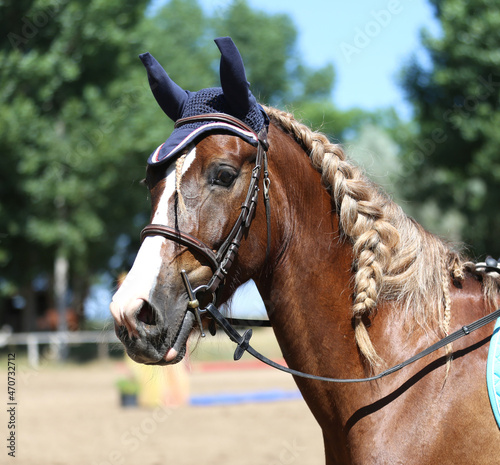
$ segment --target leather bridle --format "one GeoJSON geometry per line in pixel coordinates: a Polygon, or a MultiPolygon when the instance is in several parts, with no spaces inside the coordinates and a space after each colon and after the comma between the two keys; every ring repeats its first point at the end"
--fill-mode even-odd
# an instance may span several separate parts
{"type": "Polygon", "coordinates": [[[270,254],[270,215],[269,192],[270,181],[267,166],[267,151],[269,146],[267,139],[267,126],[265,125],[258,134],[242,121],[227,114],[212,113],[179,119],[175,124],[176,128],[188,123],[207,121],[214,121],[223,122],[252,133],[258,142],[256,159],[246,197],[242,204],[240,213],[229,234],[216,252],[202,241],[185,232],[169,226],[157,224],[149,224],[141,231],[141,241],[150,236],[161,236],[184,246],[193,252],[197,253],[206,259],[212,269],[213,274],[208,284],[193,289],[184,270],[182,274],[190,299],[188,307],[194,311],[203,336],[204,336],[200,315],[203,311],[199,306],[197,294],[203,293],[212,295],[212,304],[216,299],[216,294],[228,273],[238,252],[243,236],[253,220],[258,198],[260,178],[263,174],[263,192],[266,209],[267,227],[267,242],[266,259],[270,254]]]}
{"type": "MultiPolygon", "coordinates": [[[[189,297],[188,310],[193,311],[200,327],[201,335],[205,335],[203,329],[200,314],[207,313],[224,331],[237,346],[233,357],[237,361],[246,351],[256,358],[272,367],[296,376],[321,381],[340,383],[352,383],[374,381],[396,372],[430,354],[494,321],[500,317],[500,309],[489,314],[447,336],[426,349],[403,362],[374,376],[360,379],[339,379],[314,375],[294,370],[270,360],[252,347],[249,342],[253,332],[250,328],[241,334],[233,327],[228,319],[219,312],[215,305],[217,291],[223,282],[238,252],[244,232],[249,228],[254,216],[258,198],[259,182],[262,174],[267,223],[267,245],[266,258],[270,254],[270,237],[269,176],[267,169],[267,155],[268,146],[266,125],[258,134],[237,118],[224,114],[215,113],[184,118],[177,121],[175,127],[191,122],[204,121],[221,121],[252,133],[258,141],[257,155],[246,197],[237,220],[224,242],[216,252],[200,240],[175,228],[157,224],[149,224],[141,231],[141,241],[148,236],[161,236],[184,246],[206,258],[214,272],[208,284],[193,289],[185,271],[181,273],[189,297]],[[202,310],[197,297],[198,293],[212,293],[212,302],[208,303],[202,310]]],[[[493,270],[500,272],[497,266],[493,270]]],[[[213,326],[210,331],[214,334],[213,326]]]]}

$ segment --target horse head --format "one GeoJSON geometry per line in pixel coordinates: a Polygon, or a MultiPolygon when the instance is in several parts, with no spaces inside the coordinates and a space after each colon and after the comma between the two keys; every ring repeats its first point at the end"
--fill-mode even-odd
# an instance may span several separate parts
{"type": "MultiPolygon", "coordinates": [[[[221,52],[220,75],[222,87],[192,92],[186,91],[173,82],[156,60],[149,54],[140,55],[147,70],[151,89],[158,103],[167,115],[176,122],[175,129],[168,139],[153,152],[148,161],[146,183],[151,195],[152,208],[151,225],[143,230],[143,242],[131,270],[115,295],[110,306],[117,334],[133,360],[148,364],[164,364],[180,362],[185,352],[187,339],[194,326],[196,313],[187,308],[191,299],[184,276],[191,288],[197,290],[196,298],[215,299],[220,303],[228,299],[234,289],[263,268],[266,257],[266,218],[262,210],[255,210],[260,184],[256,171],[256,159],[266,149],[267,116],[251,94],[240,54],[230,38],[220,38],[215,41],[221,52]],[[252,233],[245,240],[237,258],[235,253],[243,234],[247,235],[249,222],[253,220],[252,233]],[[234,265],[229,276],[225,276],[230,265],[234,265]],[[225,282],[224,289],[218,289],[221,281],[225,282]]],[[[260,159],[258,169],[263,169],[260,159]]]]}

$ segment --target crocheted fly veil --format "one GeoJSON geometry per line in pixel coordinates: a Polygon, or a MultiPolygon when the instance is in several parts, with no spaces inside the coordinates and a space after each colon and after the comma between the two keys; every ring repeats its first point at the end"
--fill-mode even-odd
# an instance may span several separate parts
{"type": "MultiPolygon", "coordinates": [[[[257,134],[268,121],[267,116],[252,94],[249,88],[241,55],[230,37],[214,39],[221,53],[220,70],[221,87],[204,89],[194,92],[184,90],[173,81],[153,56],[148,53],[141,54],[140,58],[147,70],[149,83],[154,96],[160,106],[167,116],[175,122],[179,119],[206,114],[223,113],[233,116],[241,120],[257,134]]],[[[253,133],[221,121],[204,120],[187,123],[174,129],[169,138],[152,153],[148,160],[148,164],[156,164],[171,161],[182,153],[185,148],[189,145],[213,132],[223,132],[237,135],[252,145],[257,146],[258,140],[253,133]]]]}

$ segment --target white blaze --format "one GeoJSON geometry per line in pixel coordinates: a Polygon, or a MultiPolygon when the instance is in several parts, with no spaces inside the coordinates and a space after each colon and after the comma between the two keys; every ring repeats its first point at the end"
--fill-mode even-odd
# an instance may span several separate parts
{"type": "MultiPolygon", "coordinates": [[[[176,166],[173,161],[167,170],[165,182],[165,186],[156,210],[152,219],[152,223],[156,224],[169,225],[168,212],[168,206],[172,197],[175,193],[176,189],[176,166]]],[[[196,148],[193,148],[187,155],[184,161],[181,173],[181,178],[187,171],[195,159],[196,155],[196,148]]]]}
{"type": "MultiPolygon", "coordinates": [[[[160,236],[147,236],[141,246],[131,269],[123,283],[113,297],[110,308],[113,315],[118,322],[123,322],[123,315],[133,316],[144,300],[150,301],[151,295],[155,288],[162,263],[161,248],[166,239],[160,236]]],[[[164,187],[151,223],[169,225],[168,206],[176,189],[176,171],[174,162],[167,169],[164,187]]],[[[195,159],[197,150],[193,148],[185,158],[181,176],[185,174],[195,159]]]]}

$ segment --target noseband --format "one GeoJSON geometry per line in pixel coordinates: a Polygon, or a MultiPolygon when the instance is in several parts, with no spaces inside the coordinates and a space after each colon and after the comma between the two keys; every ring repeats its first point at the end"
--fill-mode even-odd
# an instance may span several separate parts
{"type": "Polygon", "coordinates": [[[244,233],[250,226],[253,219],[258,199],[260,177],[263,172],[263,190],[266,209],[267,227],[267,243],[266,258],[270,252],[270,216],[269,193],[270,181],[267,166],[267,155],[268,145],[266,124],[258,134],[240,120],[229,115],[217,113],[212,113],[179,119],[175,124],[176,128],[188,123],[204,121],[220,121],[250,132],[256,137],[258,144],[256,159],[246,197],[241,207],[240,213],[229,234],[216,253],[200,240],[184,232],[172,227],[158,224],[149,224],[141,231],[141,242],[148,236],[161,236],[182,245],[204,257],[208,262],[214,273],[208,283],[193,290],[184,270],[182,274],[190,299],[188,307],[194,311],[203,337],[204,333],[201,323],[199,303],[196,297],[197,293],[207,293],[212,295],[212,303],[215,303],[217,290],[219,289],[235,259],[244,233]]]}

